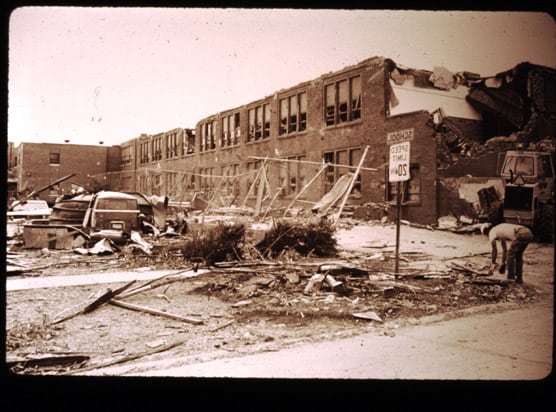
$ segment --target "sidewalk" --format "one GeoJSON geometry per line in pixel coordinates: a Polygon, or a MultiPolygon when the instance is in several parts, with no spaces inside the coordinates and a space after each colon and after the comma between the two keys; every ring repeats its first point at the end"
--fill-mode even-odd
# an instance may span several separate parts
{"type": "MultiPolygon", "coordinates": [[[[275,352],[265,352],[247,356],[229,357],[194,364],[192,357],[167,359],[102,369],[87,373],[87,375],[151,376],[168,377],[341,379],[496,380],[542,380],[551,373],[553,362],[553,306],[545,303],[526,308],[509,310],[498,313],[481,313],[470,316],[421,325],[405,327],[396,330],[393,337],[369,333],[349,338],[317,343],[305,344],[275,352]]],[[[204,358],[210,358],[210,354],[204,354],[204,358]]]]}
{"type": "Polygon", "coordinates": [[[192,270],[182,272],[178,269],[170,270],[148,270],[140,271],[110,272],[102,273],[91,273],[83,275],[74,275],[11,279],[7,277],[6,284],[6,292],[21,290],[55,287],[60,287],[98,284],[128,282],[134,280],[149,280],[164,276],[180,273],[183,278],[198,276],[209,271],[205,269],[199,269],[196,273],[192,270]]]}

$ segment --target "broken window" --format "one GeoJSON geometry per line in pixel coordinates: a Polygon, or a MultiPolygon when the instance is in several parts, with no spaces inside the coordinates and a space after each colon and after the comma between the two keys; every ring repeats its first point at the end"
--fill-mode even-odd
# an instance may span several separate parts
{"type": "Polygon", "coordinates": [[[233,144],[235,145],[239,144],[239,140],[241,136],[240,121],[240,113],[235,113],[233,119],[233,126],[232,130],[236,131],[235,132],[233,138],[233,144]]]}
{"type": "Polygon", "coordinates": [[[344,80],[337,83],[338,87],[338,122],[340,123],[348,121],[348,108],[349,92],[348,81],[344,80]]]}
{"type": "Polygon", "coordinates": [[[200,129],[201,133],[200,142],[200,152],[205,151],[206,133],[206,123],[202,123],[200,129]]]}
{"type": "Polygon", "coordinates": [[[286,99],[281,99],[280,102],[280,118],[279,135],[284,135],[288,133],[288,127],[287,129],[288,119],[288,100],[286,99]]]}
{"type": "Polygon", "coordinates": [[[163,159],[162,158],[162,138],[161,136],[159,137],[153,138],[152,143],[152,160],[154,161],[163,159]]]}
{"type": "Polygon", "coordinates": [[[335,112],[336,114],[335,91],[335,87],[333,84],[325,86],[325,117],[326,125],[329,126],[336,124],[335,118],[336,118],[335,112]]]}
{"type": "Polygon", "coordinates": [[[248,129],[247,142],[250,142],[255,140],[255,122],[256,124],[255,117],[255,109],[253,108],[248,110],[248,129]]]}
{"type": "Polygon", "coordinates": [[[206,151],[210,150],[215,149],[216,145],[216,139],[215,135],[216,129],[216,120],[212,120],[212,121],[201,124],[201,140],[200,151],[206,151]]]}
{"type": "MultiPolygon", "coordinates": [[[[420,165],[416,164],[412,164],[410,167],[410,178],[408,181],[400,182],[401,190],[401,203],[404,205],[419,205],[421,202],[421,180],[420,165]]],[[[387,193],[386,195],[387,201],[395,203],[397,200],[397,194],[398,182],[389,182],[387,186],[387,193]]],[[[389,172],[386,169],[387,177],[389,172]]]]}
{"type": "MultiPolygon", "coordinates": [[[[355,171],[355,168],[359,163],[361,156],[361,148],[350,148],[352,149],[347,149],[324,153],[323,158],[324,162],[330,164],[325,171],[325,192],[331,191],[331,189],[341,176],[347,173],[355,171]]],[[[358,175],[352,190],[351,195],[356,195],[361,193],[361,174],[358,175]]]]}
{"type": "Polygon", "coordinates": [[[178,154],[178,137],[176,132],[175,132],[168,134],[166,137],[166,158],[172,158],[177,156],[178,154]]]}
{"type": "Polygon", "coordinates": [[[307,95],[305,91],[282,99],[280,99],[280,116],[279,135],[285,135],[306,130],[307,124],[307,95]]]}
{"type": "Polygon", "coordinates": [[[209,143],[209,150],[215,149],[216,147],[216,124],[217,124],[216,120],[213,120],[210,124],[209,143]]]}
{"type": "Polygon", "coordinates": [[[297,100],[297,96],[290,96],[289,101],[289,118],[288,133],[292,133],[297,131],[298,108],[297,100]]]}
{"type": "Polygon", "coordinates": [[[51,152],[49,157],[49,161],[50,165],[59,165],[60,163],[60,153],[56,152],[51,152]]]}
{"type": "Polygon", "coordinates": [[[255,118],[256,116],[255,124],[255,140],[259,140],[262,136],[263,122],[263,111],[262,106],[258,106],[255,110],[255,118]]]}
{"type": "Polygon", "coordinates": [[[184,138],[182,148],[182,155],[191,154],[195,152],[195,131],[193,130],[188,129],[184,129],[184,138]]]}
{"type": "Polygon", "coordinates": [[[148,142],[145,142],[140,144],[140,163],[148,163],[149,161],[149,146],[148,142]]]}
{"type": "Polygon", "coordinates": [[[292,195],[300,192],[306,184],[307,168],[307,164],[302,163],[306,159],[306,155],[301,155],[297,156],[291,156],[286,158],[288,161],[279,164],[279,173],[278,177],[279,179],[278,183],[281,189],[281,195],[283,196],[292,195]]]}
{"type": "Polygon", "coordinates": [[[248,132],[247,141],[249,142],[261,139],[262,138],[266,138],[270,136],[270,104],[264,104],[259,106],[252,108],[248,110],[248,132]]]}
{"type": "Polygon", "coordinates": [[[355,76],[348,79],[345,79],[326,85],[324,93],[325,97],[325,122],[327,126],[331,126],[350,121],[356,120],[361,118],[361,80],[360,76],[355,76]]]}
{"type": "Polygon", "coordinates": [[[350,78],[351,101],[351,105],[350,120],[356,120],[361,118],[361,80],[360,76],[350,78]]]}
{"type": "Polygon", "coordinates": [[[299,95],[299,124],[298,131],[305,131],[307,127],[307,93],[302,93],[300,94],[299,95]]]}
{"type": "Polygon", "coordinates": [[[230,144],[231,140],[230,141],[229,122],[229,117],[231,116],[224,116],[222,119],[222,126],[221,131],[222,129],[221,140],[221,147],[226,147],[230,144]]]}
{"type": "Polygon", "coordinates": [[[263,132],[263,138],[266,138],[270,136],[270,118],[271,114],[270,110],[270,106],[269,104],[265,104],[264,106],[263,104],[263,125],[264,123],[263,132]]]}

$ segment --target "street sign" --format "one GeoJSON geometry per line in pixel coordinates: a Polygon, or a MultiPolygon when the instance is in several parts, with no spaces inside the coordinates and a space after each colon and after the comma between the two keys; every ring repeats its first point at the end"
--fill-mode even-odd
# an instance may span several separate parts
{"type": "Polygon", "coordinates": [[[407,128],[409,129],[404,129],[393,132],[387,133],[387,137],[386,142],[389,145],[413,140],[415,132],[414,133],[414,128],[407,128]]]}
{"type": "Polygon", "coordinates": [[[401,143],[393,144],[390,147],[389,177],[389,182],[398,182],[410,180],[410,163],[409,165],[410,157],[410,142],[406,141],[401,143]]]}

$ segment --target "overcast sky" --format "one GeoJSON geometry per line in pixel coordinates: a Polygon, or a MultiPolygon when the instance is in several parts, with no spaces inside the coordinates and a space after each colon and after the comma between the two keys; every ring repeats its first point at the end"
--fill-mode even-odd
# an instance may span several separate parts
{"type": "Polygon", "coordinates": [[[200,9],[132,8],[25,7],[12,11],[9,29],[8,113],[8,139],[17,145],[22,142],[63,142],[68,138],[71,143],[116,145],[144,133],[154,134],[180,127],[194,127],[197,121],[214,113],[239,106],[374,56],[387,57],[404,66],[429,70],[441,65],[453,72],[470,71],[486,76],[510,69],[524,61],[556,68],[556,24],[549,14],[534,12],[485,12],[370,10],[200,9]]]}

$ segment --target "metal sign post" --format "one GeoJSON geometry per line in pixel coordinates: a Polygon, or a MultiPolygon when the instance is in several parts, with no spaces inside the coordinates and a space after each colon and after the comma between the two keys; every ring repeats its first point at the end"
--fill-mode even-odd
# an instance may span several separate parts
{"type": "Polygon", "coordinates": [[[390,149],[389,176],[389,182],[397,182],[397,192],[396,205],[397,209],[396,218],[396,236],[395,259],[395,274],[397,277],[399,270],[399,254],[400,232],[401,199],[401,194],[402,182],[409,180],[410,176],[409,169],[410,171],[410,141],[408,140],[399,143],[391,144],[390,149]]]}

